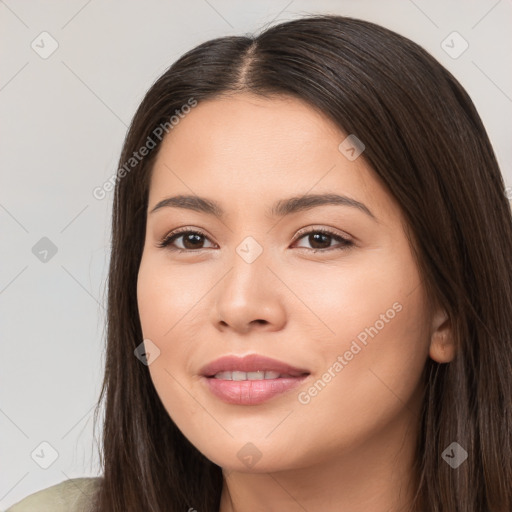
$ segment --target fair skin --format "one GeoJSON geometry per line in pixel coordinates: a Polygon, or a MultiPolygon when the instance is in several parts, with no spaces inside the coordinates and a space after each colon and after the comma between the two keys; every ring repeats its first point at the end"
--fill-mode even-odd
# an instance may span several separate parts
{"type": "Polygon", "coordinates": [[[449,320],[443,310],[429,307],[417,268],[403,228],[400,209],[361,156],[351,161],[337,148],[347,135],[320,113],[294,97],[265,99],[245,93],[199,103],[164,139],[155,162],[149,190],[146,238],[137,284],[137,296],[143,335],[159,348],[160,354],[149,366],[152,381],[169,415],[194,446],[224,471],[220,512],[295,511],[395,512],[408,510],[417,476],[412,471],[421,400],[421,373],[428,357],[447,363],[455,356],[449,320]],[[298,389],[289,390],[259,405],[229,404],[214,396],[204,384],[199,369],[220,356],[258,353],[309,371],[298,389]],[[342,195],[361,202],[374,215],[350,205],[324,204],[274,218],[267,213],[275,202],[294,196],[326,193],[342,195]],[[223,217],[174,206],[151,210],[165,198],[179,195],[199,196],[217,202],[225,213],[223,217]],[[359,334],[372,326],[378,329],[353,357],[346,355],[341,371],[333,370],[333,364],[349,350],[359,334]],[[250,235],[263,251],[249,264],[236,249],[250,235]],[[199,238],[182,236],[163,249],[156,245],[177,227],[201,232],[199,238]],[[302,228],[331,230],[335,235],[322,238],[298,234],[302,228]],[[251,466],[237,454],[248,442],[258,461],[251,466]],[[343,236],[354,243],[345,248],[336,237],[343,236]],[[325,385],[315,392],[314,384],[321,378],[325,385]],[[178,254],[172,247],[189,250],[178,254]]]}

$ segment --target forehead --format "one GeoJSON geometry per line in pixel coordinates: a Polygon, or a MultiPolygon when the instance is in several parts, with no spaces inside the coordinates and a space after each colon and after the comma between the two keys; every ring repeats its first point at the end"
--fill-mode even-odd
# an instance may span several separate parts
{"type": "Polygon", "coordinates": [[[261,159],[270,152],[274,163],[281,154],[283,159],[288,159],[293,154],[299,155],[307,148],[317,147],[320,152],[335,144],[342,134],[335,124],[322,114],[301,100],[285,96],[265,98],[245,93],[203,101],[185,115],[164,140],[162,151],[174,151],[177,158],[190,151],[194,151],[194,158],[219,159],[226,155],[231,160],[253,159],[257,154],[261,159]]]}
{"type": "Polygon", "coordinates": [[[351,161],[338,148],[348,135],[326,116],[303,101],[292,97],[281,97],[264,98],[244,93],[199,102],[164,138],[152,171],[149,203],[150,207],[168,195],[185,194],[196,194],[228,201],[227,209],[258,207],[286,196],[310,193],[338,192],[389,210],[391,200],[372,171],[361,157],[351,161]]]}

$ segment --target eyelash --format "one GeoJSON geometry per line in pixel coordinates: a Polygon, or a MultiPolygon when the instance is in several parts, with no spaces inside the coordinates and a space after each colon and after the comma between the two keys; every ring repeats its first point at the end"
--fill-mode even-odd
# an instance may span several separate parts
{"type": "MultiPolygon", "coordinates": [[[[330,236],[337,241],[341,242],[342,246],[340,247],[331,247],[323,249],[311,249],[304,247],[300,247],[300,249],[305,249],[311,252],[325,252],[333,250],[347,250],[355,244],[346,238],[339,235],[325,228],[315,228],[308,231],[299,233],[301,234],[295,238],[294,243],[308,235],[319,233],[330,236]]],[[[193,230],[186,228],[181,228],[166,235],[156,246],[160,248],[166,248],[175,252],[184,253],[199,252],[209,248],[189,249],[183,249],[176,247],[171,247],[170,244],[184,234],[196,234],[203,237],[208,238],[206,234],[198,230],[193,230]]]]}

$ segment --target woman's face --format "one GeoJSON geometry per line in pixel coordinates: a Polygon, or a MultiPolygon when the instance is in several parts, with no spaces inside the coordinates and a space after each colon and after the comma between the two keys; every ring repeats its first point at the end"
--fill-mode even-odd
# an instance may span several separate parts
{"type": "Polygon", "coordinates": [[[420,401],[421,373],[428,355],[432,327],[423,287],[403,228],[399,208],[358,153],[362,148],[325,117],[301,101],[291,98],[263,99],[246,93],[234,97],[204,101],[183,117],[164,140],[154,166],[150,186],[145,244],[138,277],[137,296],[142,330],[150,357],[149,371],[159,397],[178,428],[208,458],[225,469],[257,472],[308,467],[345,454],[358,447],[376,447],[402,439],[409,419],[416,417],[420,401]],[[242,357],[256,354],[273,360],[232,360],[203,371],[206,366],[224,356],[242,357]],[[178,229],[182,231],[164,248],[159,242],[178,229]],[[170,201],[154,210],[161,201],[180,195],[190,198],[170,201]]]}

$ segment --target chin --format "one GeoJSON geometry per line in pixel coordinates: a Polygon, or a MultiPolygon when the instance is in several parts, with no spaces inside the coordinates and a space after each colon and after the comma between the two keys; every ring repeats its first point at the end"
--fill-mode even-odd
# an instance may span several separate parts
{"type": "Polygon", "coordinates": [[[303,458],[308,455],[299,453],[296,448],[287,446],[280,442],[277,437],[273,440],[265,439],[263,435],[261,441],[257,439],[249,440],[250,436],[244,436],[244,440],[231,439],[215,446],[209,444],[205,446],[200,443],[194,445],[207,458],[228,473],[232,471],[247,473],[267,473],[300,468],[309,465],[303,458]]]}

